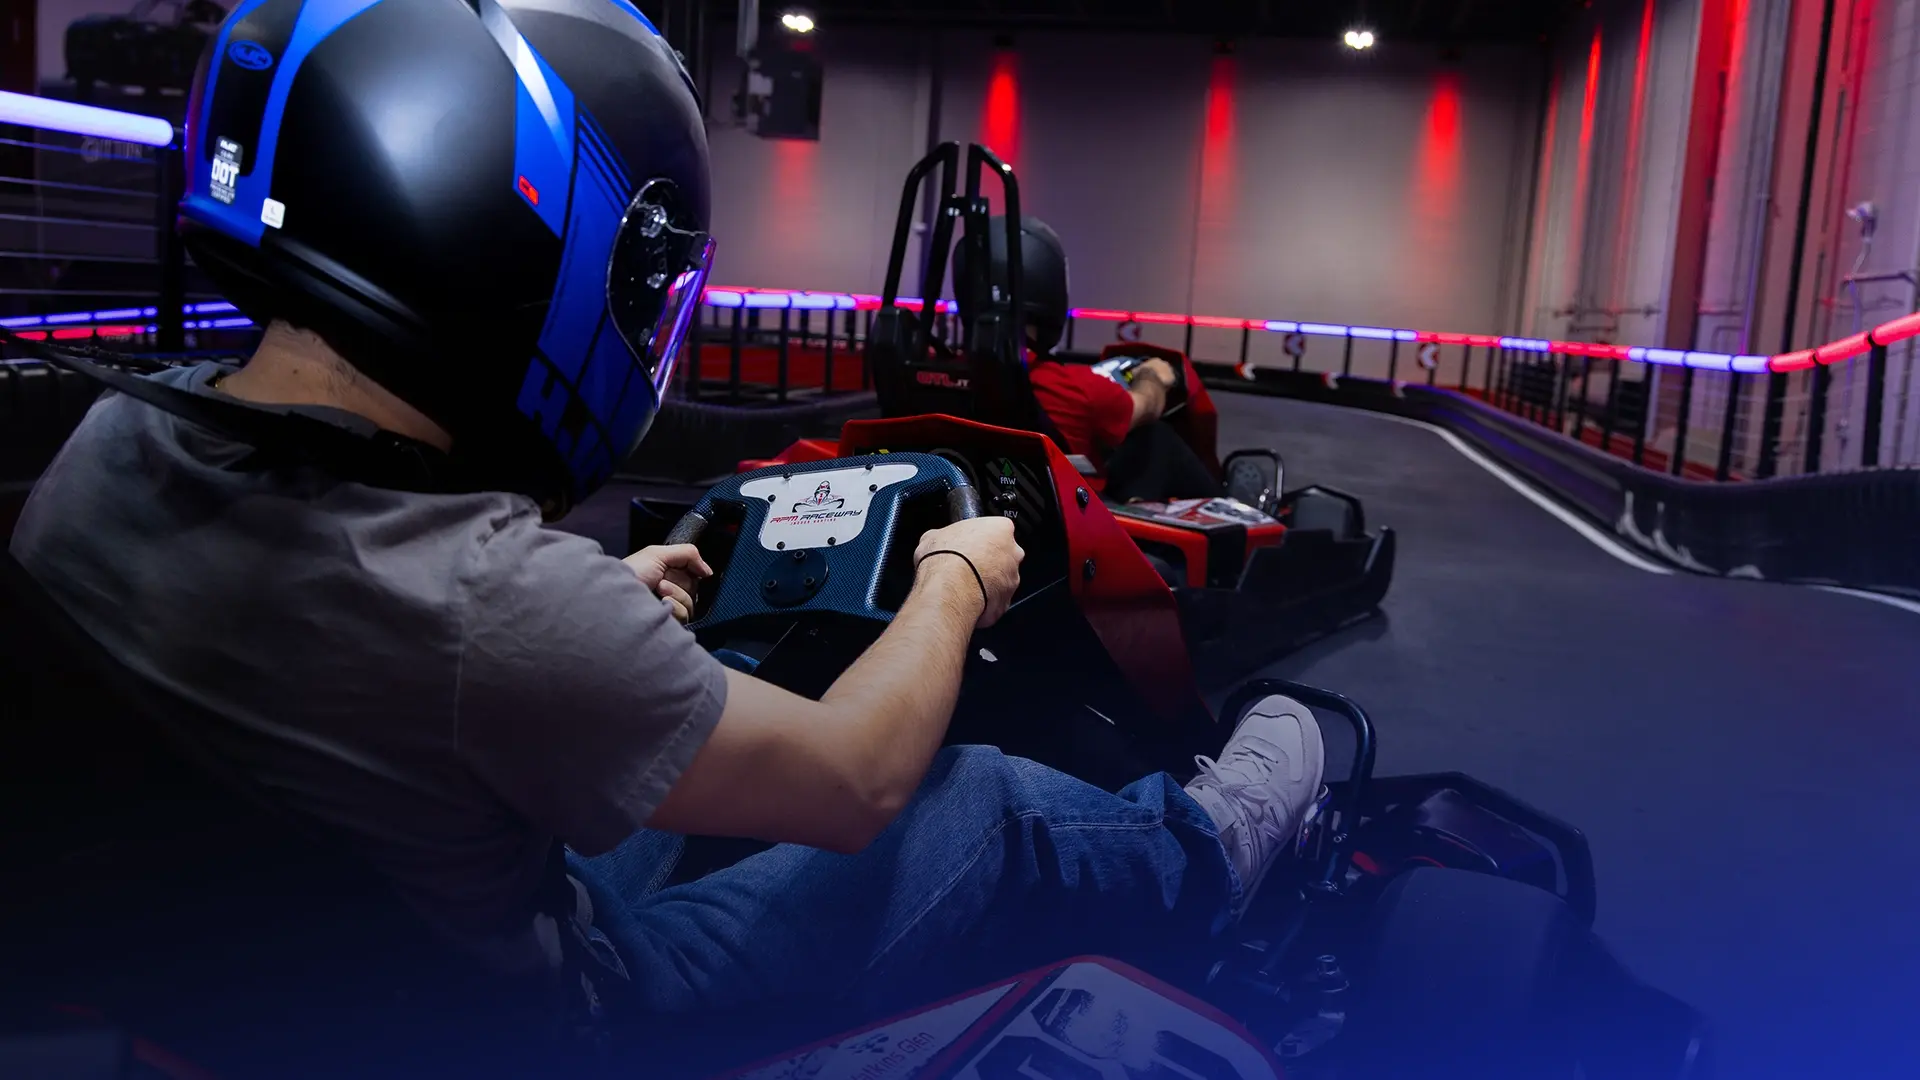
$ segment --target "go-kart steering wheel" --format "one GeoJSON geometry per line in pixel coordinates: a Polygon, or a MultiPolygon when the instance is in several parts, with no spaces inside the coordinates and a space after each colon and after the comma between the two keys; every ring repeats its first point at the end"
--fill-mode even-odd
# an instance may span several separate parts
{"type": "Polygon", "coordinates": [[[1149,361],[1159,359],[1173,369],[1175,375],[1174,384],[1167,389],[1162,416],[1170,416],[1186,405],[1190,397],[1183,365],[1177,366],[1163,357],[1119,355],[1103,360],[1093,365],[1094,370],[1124,387],[1131,387],[1133,381],[1149,361]]]}
{"type": "Polygon", "coordinates": [[[978,493],[955,463],[929,454],[897,453],[774,466],[740,474],[712,488],[674,527],[665,542],[699,544],[718,518],[738,520],[738,539],[720,575],[714,600],[689,626],[696,633],[763,616],[829,613],[886,623],[895,613],[883,605],[881,585],[904,506],[923,497],[944,496],[947,523],[980,516],[982,504],[978,493]]]}

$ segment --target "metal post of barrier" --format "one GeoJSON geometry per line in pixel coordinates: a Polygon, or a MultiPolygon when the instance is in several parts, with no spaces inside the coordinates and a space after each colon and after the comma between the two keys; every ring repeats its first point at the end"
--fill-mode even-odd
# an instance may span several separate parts
{"type": "Polygon", "coordinates": [[[1575,440],[1580,440],[1583,435],[1589,404],[1589,392],[1592,364],[1592,358],[1582,356],[1579,392],[1575,400],[1574,425],[1572,436],[1575,440]]]}
{"type": "Polygon", "coordinates": [[[1806,442],[1804,453],[1804,472],[1810,475],[1820,471],[1832,370],[1823,363],[1813,369],[1806,442]]]}
{"type": "Polygon", "coordinates": [[[1869,355],[1865,408],[1861,449],[1861,466],[1865,468],[1878,468],[1884,404],[1887,358],[1887,345],[1874,344],[1869,355]]]}
{"type": "MultiPolygon", "coordinates": [[[[1464,351],[1460,380],[1456,387],[1464,393],[1468,388],[1470,380],[1472,359],[1471,349],[1464,351]]],[[[1487,362],[1492,363],[1493,352],[1490,348],[1487,362]]]]}
{"type": "Polygon", "coordinates": [[[1343,377],[1351,375],[1351,371],[1354,339],[1350,331],[1345,340],[1341,373],[1343,377]]]}
{"type": "Polygon", "coordinates": [[[1566,406],[1571,383],[1571,374],[1563,354],[1551,354],[1550,359],[1555,369],[1555,386],[1553,394],[1553,404],[1549,413],[1550,426],[1556,431],[1563,431],[1565,426],[1566,406]]]}
{"type": "Polygon", "coordinates": [[[801,309],[799,320],[799,342],[802,352],[806,351],[810,345],[810,323],[811,309],[801,309]]]}
{"type": "Polygon", "coordinates": [[[1511,398],[1511,372],[1510,357],[1504,352],[1490,354],[1490,362],[1497,362],[1498,372],[1490,401],[1496,408],[1507,409],[1511,398]]]}
{"type": "Polygon", "coordinates": [[[1644,464],[1644,456],[1646,433],[1656,414],[1653,398],[1656,386],[1652,368],[1649,367],[1639,381],[1641,406],[1640,422],[1635,425],[1632,461],[1637,466],[1644,464]]]}
{"type": "Polygon", "coordinates": [[[791,308],[782,308],[777,343],[776,399],[781,403],[786,403],[788,399],[789,383],[789,349],[791,322],[791,308]]]}
{"type": "Polygon", "coordinates": [[[1069,317],[1066,323],[1064,339],[1065,348],[1070,351],[1074,348],[1074,339],[1075,327],[1077,323],[1077,318],[1069,317]]]}
{"type": "MultiPolygon", "coordinates": [[[[861,376],[861,390],[872,389],[872,373],[865,359],[865,350],[862,349],[861,376]]],[[[874,319],[874,312],[869,309],[865,323],[865,335],[860,339],[861,343],[869,342],[871,338],[874,319]]],[[[851,337],[857,319],[854,312],[849,312],[849,332],[851,337]]]]}
{"type": "Polygon", "coordinates": [[[825,314],[826,330],[824,337],[824,348],[822,390],[823,396],[832,394],[834,389],[835,337],[833,330],[833,313],[829,311],[825,314]]]}
{"type": "Polygon", "coordinates": [[[1487,358],[1486,370],[1483,382],[1483,398],[1490,406],[1494,401],[1494,396],[1496,357],[1494,353],[1490,352],[1487,358]]]}
{"type": "Polygon", "coordinates": [[[1251,327],[1243,327],[1239,353],[1239,361],[1240,369],[1244,372],[1248,370],[1250,355],[1251,327]]]}
{"type": "Polygon", "coordinates": [[[1695,368],[1687,367],[1682,374],[1682,383],[1674,444],[1670,464],[1670,475],[1683,476],[1687,453],[1687,443],[1696,375],[1695,368]]]}
{"type": "Polygon", "coordinates": [[[734,308],[733,312],[728,382],[729,388],[729,403],[736,404],[740,401],[743,356],[745,332],[745,311],[741,308],[734,308]]]}
{"type": "Polygon", "coordinates": [[[1183,352],[1190,361],[1193,356],[1193,343],[1194,325],[1191,317],[1189,316],[1186,323],[1183,352]]]}
{"type": "Polygon", "coordinates": [[[1397,378],[1397,364],[1400,340],[1397,335],[1390,343],[1388,382],[1394,382],[1397,378]]]}
{"type": "Polygon", "coordinates": [[[1744,373],[1735,372],[1730,374],[1725,409],[1723,415],[1715,475],[1717,481],[1724,482],[1730,479],[1732,458],[1739,401],[1744,387],[1744,373]]]}
{"type": "Polygon", "coordinates": [[[1610,360],[1607,402],[1600,438],[1600,446],[1603,452],[1611,453],[1611,438],[1617,427],[1618,417],[1619,391],[1622,362],[1617,358],[1610,360]]]}
{"type": "MultiPolygon", "coordinates": [[[[1431,386],[1436,385],[1439,362],[1439,358],[1436,354],[1434,366],[1427,370],[1426,385],[1431,386]]],[[[1472,346],[1463,346],[1463,367],[1471,364],[1472,346]]]]}
{"type": "Polygon", "coordinates": [[[179,353],[186,349],[184,330],[185,278],[185,251],[177,226],[178,205],[183,193],[184,177],[184,153],[178,146],[169,146],[156,151],[157,237],[157,257],[159,265],[159,291],[157,301],[157,345],[160,352],[179,353]]]}

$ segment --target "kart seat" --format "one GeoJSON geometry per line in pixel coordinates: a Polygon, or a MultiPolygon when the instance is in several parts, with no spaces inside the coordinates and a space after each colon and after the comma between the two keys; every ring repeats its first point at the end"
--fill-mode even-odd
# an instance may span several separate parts
{"type": "Polygon", "coordinates": [[[922,345],[924,331],[918,317],[910,310],[891,306],[877,313],[865,355],[883,417],[943,414],[1008,428],[1044,434],[1065,453],[1072,453],[1063,436],[1043,411],[1029,381],[1026,365],[1011,339],[1011,327],[996,313],[988,313],[975,322],[975,341],[983,345],[970,354],[955,355],[933,343],[922,345]]]}

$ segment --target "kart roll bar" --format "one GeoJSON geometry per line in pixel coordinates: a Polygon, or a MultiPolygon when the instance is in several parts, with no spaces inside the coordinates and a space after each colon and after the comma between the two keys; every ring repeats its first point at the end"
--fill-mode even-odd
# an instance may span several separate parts
{"type": "MultiPolygon", "coordinates": [[[[896,307],[908,239],[911,234],[919,189],[936,166],[943,166],[937,197],[941,210],[936,216],[934,231],[929,239],[920,292],[924,302],[932,304],[939,295],[946,268],[946,254],[951,235],[950,205],[954,191],[958,166],[958,142],[948,141],[942,143],[912,167],[905,182],[880,302],[882,310],[896,307]]],[[[929,343],[928,320],[923,318],[915,328],[910,350],[913,356],[923,355],[929,343]]]]}
{"type": "MultiPolygon", "coordinates": [[[[988,205],[982,194],[982,173],[990,169],[999,177],[1003,195],[1007,250],[1007,303],[1011,309],[1011,329],[1015,350],[1025,348],[1019,186],[1013,169],[982,144],[969,144],[966,163],[967,178],[964,198],[955,195],[959,162],[959,143],[947,140],[935,148],[910,170],[903,188],[881,301],[882,309],[895,308],[921,186],[939,168],[938,208],[921,279],[922,318],[917,320],[910,348],[911,356],[923,356],[929,346],[931,319],[924,316],[942,294],[956,217],[965,219],[963,242],[971,246],[969,262],[989,303],[1002,299],[993,295],[988,205]]],[[[970,355],[976,347],[974,325],[963,326],[963,340],[970,355]]],[[[976,282],[954,283],[957,300],[963,288],[974,289],[976,282]]],[[[986,306],[974,303],[970,305],[976,312],[986,306]]]]}
{"type": "MultiPolygon", "coordinates": [[[[971,144],[969,149],[967,202],[968,212],[966,240],[975,245],[970,266],[982,268],[976,275],[983,274],[988,301],[1000,299],[992,295],[992,265],[987,204],[979,191],[982,167],[991,167],[1001,178],[1006,234],[1008,295],[1005,299],[1010,311],[1010,332],[1016,356],[1024,360],[1026,344],[1024,332],[1022,245],[1019,188],[1014,172],[989,149],[979,144],[971,144]]],[[[964,328],[966,345],[970,353],[975,347],[973,326],[964,328]]],[[[975,310],[983,310],[986,305],[976,305],[975,310]]],[[[956,282],[956,298],[960,288],[956,282]]]]}

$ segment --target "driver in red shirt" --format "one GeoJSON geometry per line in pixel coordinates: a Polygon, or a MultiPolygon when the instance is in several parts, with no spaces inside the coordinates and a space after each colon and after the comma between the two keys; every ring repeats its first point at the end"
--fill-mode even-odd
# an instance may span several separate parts
{"type": "MultiPolygon", "coordinates": [[[[1162,421],[1170,393],[1184,375],[1162,359],[1151,359],[1136,368],[1130,382],[1124,386],[1086,364],[1058,358],[1052,353],[1063,335],[1068,311],[1067,267],[1064,249],[1055,231],[1036,218],[1021,217],[1022,290],[1028,353],[1028,374],[1036,399],[1072,453],[1084,455],[1107,475],[1106,494],[1117,501],[1160,500],[1223,495],[1221,483],[1177,431],[1162,421]]],[[[1004,218],[994,217],[989,230],[994,279],[1004,289],[1006,249],[1004,218]]],[[[955,259],[956,283],[965,278],[964,256],[955,259]]]]}

